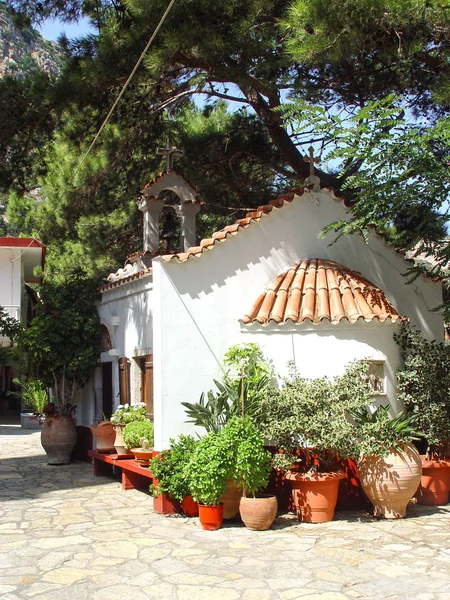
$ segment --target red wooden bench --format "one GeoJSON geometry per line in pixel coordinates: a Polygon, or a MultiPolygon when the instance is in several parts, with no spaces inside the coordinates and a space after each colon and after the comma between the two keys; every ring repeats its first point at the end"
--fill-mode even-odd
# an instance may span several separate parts
{"type": "Polygon", "coordinates": [[[153,481],[153,477],[148,467],[143,467],[137,463],[132,455],[129,457],[125,455],[99,453],[94,450],[89,450],[88,455],[93,459],[93,466],[94,476],[112,475],[114,467],[121,469],[122,487],[123,490],[133,489],[148,490],[149,486],[153,481]]]}

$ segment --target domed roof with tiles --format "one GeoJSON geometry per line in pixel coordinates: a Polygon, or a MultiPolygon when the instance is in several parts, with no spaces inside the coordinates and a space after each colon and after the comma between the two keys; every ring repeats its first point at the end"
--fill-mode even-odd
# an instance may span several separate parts
{"type": "Polygon", "coordinates": [[[330,260],[314,258],[293,265],[275,278],[265,291],[261,293],[241,320],[245,324],[257,323],[264,326],[272,322],[280,325],[289,322],[299,324],[306,322],[317,324],[324,320],[336,324],[343,320],[352,323],[359,321],[368,322],[375,320],[382,322],[389,321],[393,323],[403,319],[381,290],[358,272],[330,260]]]}

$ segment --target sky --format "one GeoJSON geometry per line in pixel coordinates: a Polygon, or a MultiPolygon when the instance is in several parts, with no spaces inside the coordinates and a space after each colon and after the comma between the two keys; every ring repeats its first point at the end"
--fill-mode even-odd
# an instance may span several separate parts
{"type": "Polygon", "coordinates": [[[91,32],[95,34],[95,29],[91,27],[87,19],[82,19],[77,23],[62,23],[60,20],[48,19],[40,26],[35,26],[44,38],[45,39],[53,41],[57,41],[60,35],[64,33],[70,38],[80,37],[81,36],[91,32]]]}

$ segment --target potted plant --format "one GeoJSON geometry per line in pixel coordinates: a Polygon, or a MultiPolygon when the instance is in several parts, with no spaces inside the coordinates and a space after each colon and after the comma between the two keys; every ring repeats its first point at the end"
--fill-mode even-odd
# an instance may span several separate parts
{"type": "MultiPolygon", "coordinates": [[[[205,428],[207,432],[220,432],[233,417],[241,417],[244,410],[246,416],[251,418],[258,409],[260,400],[267,387],[272,384],[273,376],[273,368],[265,361],[260,346],[255,343],[233,345],[225,354],[224,361],[224,375],[222,381],[213,380],[218,391],[209,390],[205,397],[204,392],[197,403],[182,402],[189,417],[188,422],[205,428]]],[[[224,519],[233,519],[238,515],[242,492],[238,487],[234,479],[230,476],[226,481],[226,486],[222,499],[224,519]]]]}
{"type": "Polygon", "coordinates": [[[266,530],[272,525],[278,509],[277,498],[273,495],[257,495],[257,492],[267,487],[271,468],[271,454],[264,449],[264,441],[262,437],[248,418],[232,417],[220,433],[227,450],[227,463],[229,471],[227,476],[235,481],[242,494],[239,507],[241,517],[246,527],[256,530],[266,530]]]}
{"type": "Polygon", "coordinates": [[[347,417],[349,411],[368,404],[370,400],[370,387],[364,375],[368,367],[363,361],[349,366],[343,375],[332,380],[327,378],[309,379],[301,378],[294,371],[280,389],[271,389],[262,400],[256,423],[263,436],[279,449],[272,461],[274,467],[285,472],[285,478],[292,483],[294,504],[299,519],[308,522],[325,522],[333,519],[340,481],[345,475],[340,469],[340,461],[356,453],[352,426],[347,417]]]}
{"type": "Polygon", "coordinates": [[[199,440],[196,446],[186,469],[189,485],[193,499],[199,504],[199,518],[204,530],[215,530],[220,528],[223,518],[223,507],[221,501],[226,485],[226,481],[229,470],[227,449],[220,433],[210,433],[199,440]]]}
{"type": "Polygon", "coordinates": [[[12,381],[19,388],[18,391],[8,393],[17,397],[21,400],[21,405],[24,410],[20,413],[21,419],[21,427],[24,429],[41,429],[44,420],[44,416],[43,412],[44,408],[49,401],[48,390],[41,380],[29,378],[28,380],[16,378],[12,381]]]}
{"type": "Polygon", "coordinates": [[[164,495],[171,500],[175,500],[181,503],[181,508],[186,516],[198,516],[198,504],[194,501],[192,497],[189,478],[187,474],[187,466],[190,460],[197,442],[192,436],[186,435],[181,435],[176,439],[170,439],[170,449],[164,450],[152,459],[149,466],[152,474],[157,481],[150,486],[150,491],[156,499],[159,496],[164,495]]]}
{"type": "Polygon", "coordinates": [[[97,452],[102,453],[110,453],[114,452],[115,448],[114,444],[115,444],[116,433],[113,425],[111,421],[105,419],[89,427],[95,440],[97,452]]]}
{"type": "Polygon", "coordinates": [[[425,339],[418,330],[408,325],[403,325],[401,332],[394,336],[401,349],[404,367],[397,372],[397,395],[407,408],[417,413],[417,427],[422,432],[426,442],[425,454],[421,455],[423,472],[420,485],[416,496],[418,503],[432,505],[446,504],[449,498],[450,486],[450,460],[445,460],[448,453],[448,442],[450,438],[450,346],[425,339]]]}
{"type": "Polygon", "coordinates": [[[49,458],[49,464],[65,464],[70,461],[70,455],[77,441],[74,418],[76,391],[91,379],[94,370],[97,366],[101,348],[100,324],[95,302],[98,296],[97,283],[77,270],[51,279],[49,273],[40,287],[40,301],[36,308],[36,313],[28,328],[21,331],[17,338],[19,352],[27,358],[29,373],[33,378],[38,378],[48,387],[52,389],[51,401],[44,410],[46,416],[41,435],[42,444],[49,458]]]}
{"type": "Polygon", "coordinates": [[[64,403],[57,399],[49,402],[43,409],[43,413],[45,417],[41,435],[41,443],[47,455],[47,463],[50,465],[62,465],[69,464],[71,454],[76,445],[77,439],[74,416],[76,411],[76,406],[67,401],[64,403]]]}
{"type": "Polygon", "coordinates": [[[357,464],[361,486],[374,506],[374,515],[378,517],[393,518],[400,518],[406,516],[406,506],[415,493],[420,482],[422,471],[421,460],[417,450],[411,443],[419,438],[420,434],[415,430],[416,415],[401,412],[392,418],[389,413],[390,406],[386,405],[371,410],[367,407],[357,409],[352,411],[352,416],[355,421],[355,436],[358,441],[360,456],[357,464]]]}
{"type": "Polygon", "coordinates": [[[154,428],[153,423],[146,419],[144,420],[133,421],[124,426],[122,434],[123,440],[126,448],[130,450],[135,457],[136,461],[143,466],[148,467],[153,451],[154,428]]]}
{"type": "Polygon", "coordinates": [[[114,427],[116,433],[115,448],[118,455],[125,455],[130,454],[127,450],[127,448],[122,436],[123,430],[127,424],[136,421],[146,421],[146,408],[145,403],[130,404],[119,405],[118,407],[111,417],[111,421],[114,427]]]}

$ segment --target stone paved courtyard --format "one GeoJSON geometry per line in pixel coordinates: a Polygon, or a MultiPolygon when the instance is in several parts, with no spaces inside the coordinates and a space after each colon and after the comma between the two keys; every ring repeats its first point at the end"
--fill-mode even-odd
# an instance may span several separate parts
{"type": "Polygon", "coordinates": [[[48,467],[40,442],[40,433],[21,430],[18,425],[0,426],[0,597],[4,600],[31,599],[42,600],[215,600],[293,600],[299,598],[311,600],[381,599],[450,600],[450,506],[430,508],[411,505],[410,518],[394,521],[379,521],[364,513],[337,512],[335,521],[322,525],[300,524],[290,515],[280,515],[271,531],[253,533],[238,523],[232,523],[215,532],[204,532],[196,519],[162,516],[153,512],[151,496],[135,490],[123,492],[120,483],[111,478],[93,478],[91,466],[82,462],[60,467],[48,467]]]}

